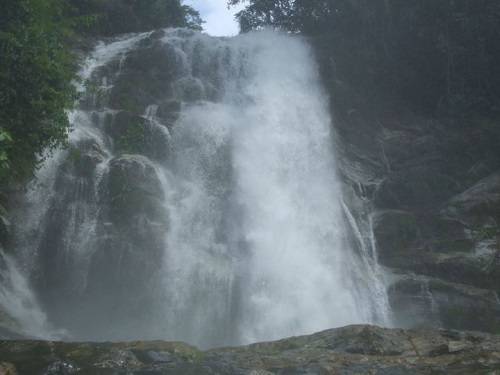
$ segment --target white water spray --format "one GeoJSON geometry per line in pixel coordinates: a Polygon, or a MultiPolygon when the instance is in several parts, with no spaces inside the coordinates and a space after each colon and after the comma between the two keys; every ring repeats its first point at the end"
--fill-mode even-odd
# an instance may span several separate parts
{"type": "Polygon", "coordinates": [[[168,299],[173,317],[192,317],[180,328],[179,336],[187,333],[192,341],[207,344],[206,330],[220,331],[224,325],[233,324],[237,332],[236,342],[252,342],[308,333],[331,327],[370,321],[370,314],[358,307],[356,299],[371,297],[358,295],[351,287],[356,260],[348,243],[342,213],[340,188],[336,170],[330,117],[324,94],[321,89],[311,50],[299,39],[271,32],[262,32],[234,38],[224,46],[232,52],[223,67],[224,93],[221,103],[202,103],[185,109],[173,133],[175,153],[174,171],[185,184],[178,196],[172,196],[172,228],[168,236],[165,285],[173,292],[168,299]]]}
{"type": "MultiPolygon", "coordinates": [[[[80,109],[70,115],[75,128],[70,138],[73,148],[87,147],[90,141],[100,153],[93,171],[81,177],[73,170],[63,168],[67,152],[61,152],[44,167],[44,176],[57,176],[62,169],[64,179],[59,181],[60,196],[44,201],[53,183],[30,192],[39,220],[50,217],[49,233],[42,246],[36,241],[18,253],[37,260],[38,246],[54,259],[43,266],[53,289],[78,294],[74,300],[64,303],[51,288],[45,296],[50,322],[59,324],[77,339],[93,340],[154,339],[181,340],[204,347],[254,342],[308,333],[353,323],[385,323],[373,317],[383,316],[386,297],[380,287],[376,293],[365,285],[377,285],[373,254],[367,251],[357,254],[351,245],[348,227],[356,224],[345,221],[342,204],[341,182],[338,176],[331,120],[326,96],[322,89],[311,49],[300,38],[267,31],[230,38],[213,38],[186,30],[167,30],[163,39],[150,38],[150,33],[131,36],[109,44],[100,44],[83,67],[81,91],[87,95],[80,109]],[[125,69],[136,69],[140,56],[135,49],[149,46],[166,54],[174,69],[164,95],[143,107],[142,115],[101,106],[88,91],[93,84],[107,96],[125,69]],[[117,209],[108,185],[112,166],[134,174],[152,167],[154,176],[145,175],[130,188],[154,196],[155,207],[138,206],[137,221],[132,210],[127,211],[129,221],[110,216],[106,209],[117,209]],[[126,155],[117,149],[111,126],[120,135],[120,122],[115,123],[118,112],[160,137],[150,148],[165,148],[138,155],[126,155]],[[162,118],[161,107],[167,103],[180,103],[179,119],[162,118]],[[166,232],[153,241],[143,237],[153,226],[166,232]],[[127,57],[134,53],[134,66],[127,65],[127,57]],[[80,194],[79,183],[85,184],[87,194],[80,194]],[[132,296],[123,284],[136,288],[132,296]],[[166,218],[164,225],[160,215],[150,213],[161,211],[166,218]],[[109,318],[108,311],[116,311],[117,317],[109,318]],[[168,157],[154,159],[157,153],[168,157]],[[137,264],[148,266],[151,273],[137,264]]],[[[144,196],[136,195],[136,201],[118,204],[142,205],[144,196]]]]}

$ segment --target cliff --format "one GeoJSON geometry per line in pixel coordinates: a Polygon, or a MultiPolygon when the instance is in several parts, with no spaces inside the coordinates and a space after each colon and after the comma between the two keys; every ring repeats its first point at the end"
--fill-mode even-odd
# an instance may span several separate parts
{"type": "Polygon", "coordinates": [[[500,253],[499,238],[500,188],[499,117],[477,110],[453,115],[424,111],[413,103],[387,94],[382,90],[375,94],[362,84],[354,84],[345,73],[337,71],[332,63],[337,47],[320,39],[313,39],[321,66],[323,82],[328,91],[337,134],[337,148],[340,152],[345,194],[351,205],[366,205],[379,264],[386,270],[389,299],[395,325],[405,327],[428,326],[500,332],[500,253]]]}

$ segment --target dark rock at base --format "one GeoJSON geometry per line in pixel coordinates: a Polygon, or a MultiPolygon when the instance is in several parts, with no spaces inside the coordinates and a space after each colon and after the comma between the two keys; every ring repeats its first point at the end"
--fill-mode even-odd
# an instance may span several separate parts
{"type": "Polygon", "coordinates": [[[108,374],[246,374],[376,374],[406,375],[411,374],[495,374],[500,367],[500,336],[467,332],[436,330],[413,330],[387,329],[371,326],[352,326],[321,332],[313,335],[290,338],[274,342],[260,343],[248,346],[201,351],[186,344],[162,342],[94,343],[77,343],[18,341],[0,341],[0,357],[3,361],[2,366],[7,365],[20,373],[49,373],[54,375],[75,373],[108,374]]]}

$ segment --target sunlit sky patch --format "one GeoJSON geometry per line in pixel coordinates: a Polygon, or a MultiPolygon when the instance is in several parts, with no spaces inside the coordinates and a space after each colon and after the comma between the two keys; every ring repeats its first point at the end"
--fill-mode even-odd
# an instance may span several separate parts
{"type": "Polygon", "coordinates": [[[204,31],[209,34],[215,36],[229,36],[236,35],[239,31],[239,26],[233,16],[244,7],[242,5],[228,9],[227,4],[227,0],[185,0],[184,3],[191,6],[200,12],[201,16],[206,22],[204,25],[204,31]]]}

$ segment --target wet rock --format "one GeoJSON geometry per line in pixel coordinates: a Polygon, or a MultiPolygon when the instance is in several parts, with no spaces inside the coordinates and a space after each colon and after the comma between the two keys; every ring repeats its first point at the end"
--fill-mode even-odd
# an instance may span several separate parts
{"type": "Polygon", "coordinates": [[[447,123],[418,117],[408,112],[401,111],[390,114],[378,113],[377,127],[373,127],[373,119],[365,113],[366,106],[358,102],[359,108],[347,111],[347,115],[337,116],[341,148],[341,174],[347,186],[353,186],[357,196],[374,204],[376,208],[373,227],[379,262],[406,279],[394,283],[389,292],[394,310],[400,310],[398,321],[404,326],[425,325],[494,331],[498,324],[496,303],[493,296],[500,291],[500,215],[500,191],[499,152],[492,146],[499,135],[491,134],[493,127],[485,128],[479,123],[447,123]],[[363,187],[375,182],[375,194],[365,194],[363,187]],[[435,279],[441,282],[423,283],[422,279],[435,279]],[[431,305],[428,297],[433,294],[435,306],[431,305]],[[478,295],[472,290],[483,290],[478,295]]]}
{"type": "Polygon", "coordinates": [[[399,274],[404,271],[435,277],[455,283],[468,284],[477,287],[498,290],[498,262],[499,252],[496,238],[494,233],[493,238],[484,238],[471,232],[468,226],[457,218],[447,217],[439,213],[414,214],[409,211],[390,210],[380,212],[374,216],[374,233],[380,263],[385,266],[397,269],[399,274]]]}
{"type": "Polygon", "coordinates": [[[500,366],[500,336],[457,331],[384,329],[370,326],[351,326],[322,332],[313,335],[290,338],[274,342],[254,344],[250,346],[210,350],[203,352],[184,344],[159,342],[99,343],[69,343],[20,341],[0,342],[0,357],[20,373],[43,373],[50,367],[52,374],[67,374],[70,368],[78,368],[79,373],[112,374],[157,374],[239,374],[244,375],[295,374],[457,374],[494,373],[500,366]]]}
{"type": "MultiPolygon", "coordinates": [[[[389,271],[405,277],[404,281],[395,282],[389,291],[394,310],[405,310],[399,317],[407,316],[407,320],[397,319],[402,324],[443,326],[493,331],[499,321],[493,295],[500,292],[500,164],[498,116],[483,118],[474,116],[439,118],[434,114],[425,116],[399,101],[392,103],[385,98],[379,102],[376,94],[372,97],[349,82],[330,58],[321,61],[323,81],[330,90],[337,138],[336,150],[340,155],[340,174],[344,182],[344,191],[353,192],[370,208],[375,207],[374,233],[380,262],[389,271]],[[439,283],[434,282],[424,283],[422,279],[439,279],[439,283]],[[366,186],[377,186],[373,194],[366,186]],[[428,300],[432,293],[435,306],[428,300]],[[472,290],[483,290],[478,296],[472,290]]],[[[346,204],[355,211],[359,207],[353,207],[353,199],[345,199],[346,204]]]]}
{"type": "Polygon", "coordinates": [[[46,286],[40,294],[50,302],[48,310],[52,308],[58,309],[61,304],[65,304],[62,300],[76,297],[75,289],[79,291],[84,272],[83,265],[78,258],[79,251],[87,251],[93,244],[89,234],[95,221],[98,210],[98,191],[96,181],[97,166],[103,164],[107,156],[103,148],[93,137],[82,137],[69,147],[57,170],[52,196],[46,198],[51,200],[47,211],[40,225],[40,237],[37,254],[39,267],[35,286],[46,286]],[[75,228],[84,229],[78,232],[75,228]]]}
{"type": "Polygon", "coordinates": [[[182,61],[182,57],[175,48],[158,40],[151,43],[144,43],[141,47],[129,52],[126,57],[120,70],[119,75],[114,83],[109,96],[109,104],[112,109],[126,110],[138,114],[144,113],[145,109],[149,104],[158,103],[163,99],[171,97],[172,93],[171,87],[176,78],[181,77],[184,73],[185,66],[182,61]]]}
{"type": "Polygon", "coordinates": [[[391,170],[399,170],[424,164],[435,163],[440,161],[439,149],[440,145],[434,134],[415,134],[414,132],[402,131],[391,131],[385,130],[382,143],[384,154],[391,170]],[[414,157],[418,154],[418,158],[414,157]]]}
{"type": "Polygon", "coordinates": [[[374,233],[378,250],[378,254],[381,264],[392,267],[411,268],[413,267],[407,264],[418,260],[418,249],[414,249],[419,237],[419,230],[415,216],[409,212],[392,210],[382,212],[376,215],[374,219],[374,233]]]}
{"type": "Polygon", "coordinates": [[[151,291],[162,265],[161,259],[165,249],[165,234],[168,228],[167,217],[168,213],[163,205],[164,192],[155,165],[146,157],[138,155],[123,155],[112,160],[109,164],[109,170],[103,179],[100,188],[100,209],[92,250],[90,254],[85,286],[75,305],[77,310],[73,316],[80,317],[66,322],[64,317],[59,318],[79,337],[127,338],[140,336],[147,332],[154,337],[149,319],[142,306],[155,306],[154,295],[151,291]],[[107,317],[94,321],[94,316],[107,317]],[[128,327],[125,331],[119,327],[128,327]]]}
{"type": "Polygon", "coordinates": [[[438,170],[425,165],[419,165],[414,167],[398,171],[393,173],[380,185],[375,197],[375,204],[379,207],[385,209],[411,209],[419,211],[434,207],[453,195],[458,192],[460,188],[457,182],[451,177],[438,170]]]}
{"type": "Polygon", "coordinates": [[[412,353],[413,349],[409,342],[405,341],[401,342],[400,337],[400,332],[396,331],[387,331],[378,327],[356,326],[351,327],[347,327],[336,330],[335,335],[329,334],[328,345],[328,349],[338,352],[355,354],[387,356],[398,355],[405,353],[412,353]]]}
{"type": "Polygon", "coordinates": [[[56,361],[52,363],[48,366],[48,367],[44,374],[47,375],[68,375],[78,373],[79,371],[78,367],[71,363],[63,361],[56,361]]]}
{"type": "Polygon", "coordinates": [[[500,219],[500,172],[496,172],[481,180],[465,191],[453,197],[448,203],[447,207],[442,212],[452,217],[456,217],[469,224],[475,226],[487,223],[489,218],[500,219]]]}
{"type": "Polygon", "coordinates": [[[18,321],[0,307],[0,339],[7,340],[18,340],[27,339],[26,335],[22,333],[22,328],[18,321]]]}
{"type": "Polygon", "coordinates": [[[124,155],[111,161],[107,181],[108,196],[110,209],[110,220],[118,225],[134,222],[139,216],[144,216],[153,221],[163,221],[162,211],[162,206],[163,192],[157,171],[153,165],[146,157],[138,155],[124,155]]]}
{"type": "Polygon", "coordinates": [[[420,246],[430,252],[435,253],[446,253],[444,254],[458,253],[471,254],[474,250],[474,241],[469,235],[467,226],[461,221],[438,214],[426,214],[418,216],[417,220],[420,236],[419,235],[420,246]]]}
{"type": "Polygon", "coordinates": [[[203,83],[199,79],[192,77],[184,77],[176,81],[173,85],[174,96],[179,99],[186,102],[195,102],[206,98],[205,89],[203,83]]]}
{"type": "Polygon", "coordinates": [[[447,282],[439,279],[419,276],[411,276],[405,275],[397,279],[390,287],[388,291],[390,304],[397,324],[404,327],[416,327],[420,326],[437,327],[452,329],[466,329],[496,333],[500,333],[500,301],[495,292],[487,289],[481,289],[462,284],[447,282]]]}
{"type": "Polygon", "coordinates": [[[169,131],[165,125],[127,111],[120,111],[114,115],[110,121],[106,124],[106,132],[113,139],[115,151],[119,154],[140,154],[152,159],[163,161],[167,159],[169,154],[170,138],[169,131]]]}
{"type": "Polygon", "coordinates": [[[175,122],[179,117],[181,109],[181,102],[176,100],[169,100],[161,103],[158,108],[157,112],[157,116],[166,124],[169,129],[172,128],[175,122]]]}
{"type": "MultiPolygon", "coordinates": [[[[63,173],[67,176],[67,175],[85,178],[86,179],[91,179],[97,166],[104,161],[106,157],[106,153],[95,139],[82,139],[69,147],[68,151],[68,155],[64,163],[61,168],[60,174],[63,173]]],[[[61,184],[65,184],[62,181],[61,184]]]]}

